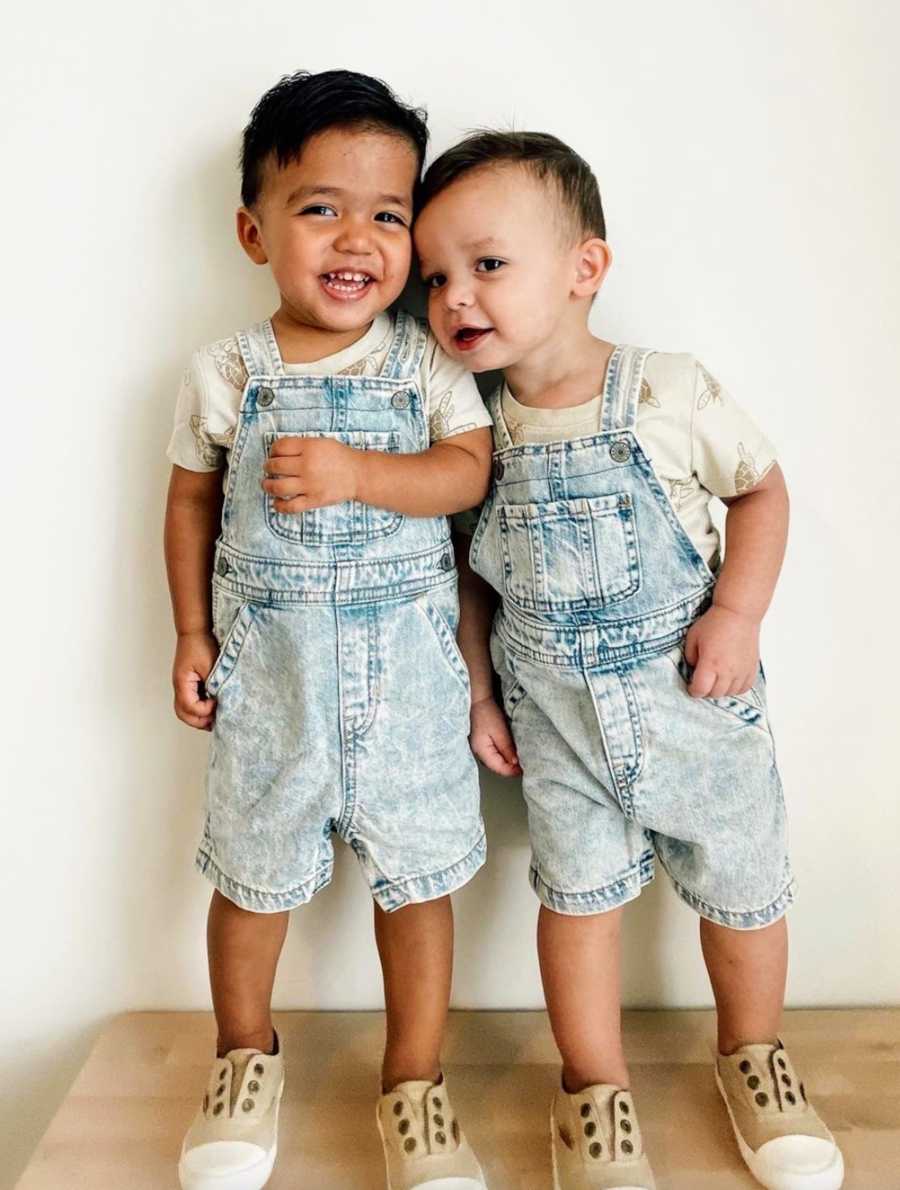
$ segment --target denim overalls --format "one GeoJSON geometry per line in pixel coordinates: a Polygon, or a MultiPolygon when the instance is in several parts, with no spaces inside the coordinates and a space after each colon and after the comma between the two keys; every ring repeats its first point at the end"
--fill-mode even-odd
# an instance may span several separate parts
{"type": "Polygon", "coordinates": [[[648,351],[619,345],[608,362],[599,433],[567,441],[514,446],[504,422],[499,392],[488,403],[495,423],[494,484],[472,539],[470,565],[501,594],[491,645],[523,770],[533,852],[531,883],[545,904],[558,912],[579,914],[611,909],[636,896],[654,872],[654,852],[671,875],[679,894],[705,917],[739,929],[766,925],[782,914],[793,895],[787,858],[784,804],[768,725],[763,677],[742,697],[696,700],[686,693],[687,671],[681,646],[689,627],[709,606],[715,578],[680,523],[636,433],[638,401],[648,351]]]}
{"type": "Polygon", "coordinates": [[[244,908],[264,912],[285,910],[309,900],[331,878],[333,830],[350,843],[360,860],[374,896],[385,910],[438,897],[465,883],[485,860],[476,766],[467,746],[469,697],[468,676],[454,637],[458,616],[456,574],[446,517],[416,518],[353,501],[292,515],[277,512],[261,486],[266,458],[278,437],[328,436],[364,451],[421,452],[429,446],[426,416],[417,378],[426,340],[424,324],[400,312],[384,369],[377,377],[286,375],[269,321],[237,336],[247,375],[229,467],[213,576],[213,620],[221,651],[205,685],[217,702],[207,781],[207,819],[196,863],[225,895],[244,908]]]}

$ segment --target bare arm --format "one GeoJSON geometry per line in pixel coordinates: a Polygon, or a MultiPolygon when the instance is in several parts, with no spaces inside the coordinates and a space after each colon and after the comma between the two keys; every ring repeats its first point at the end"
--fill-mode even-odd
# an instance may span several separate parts
{"type": "Polygon", "coordinates": [[[726,556],[715,588],[712,607],[693,625],[685,641],[685,658],[695,668],[689,692],[696,697],[716,697],[744,693],[755,681],[759,660],[759,631],[761,621],[770,604],[781,568],[786,546],[789,512],[788,494],[781,468],[776,463],[757,486],[747,493],[724,501],[728,507],[726,522],[726,556]]]}
{"type": "Polygon", "coordinates": [[[493,672],[489,645],[492,623],[499,597],[493,589],[471,570],[468,560],[471,538],[461,534],[454,534],[454,544],[459,572],[460,623],[457,636],[461,651],[469,672],[471,687],[470,744],[473,752],[490,770],[504,776],[513,776],[521,774],[514,742],[502,708],[497,705],[493,693],[493,672]]]}
{"type": "Polygon", "coordinates": [[[448,515],[478,505],[486,494],[490,478],[491,431],[483,427],[442,440],[421,453],[398,453],[358,450],[326,438],[284,438],[276,440],[265,468],[270,478],[261,479],[263,488],[275,498],[274,507],[280,513],[297,513],[351,499],[412,516],[448,515]]]}
{"type": "Polygon", "coordinates": [[[177,640],[173,677],[176,716],[191,726],[208,730],[212,725],[215,699],[201,698],[202,686],[216,659],[218,649],[212,630],[210,587],[215,542],[219,529],[222,499],[222,472],[196,473],[175,465],[170,479],[165,524],[165,555],[177,640]]]}

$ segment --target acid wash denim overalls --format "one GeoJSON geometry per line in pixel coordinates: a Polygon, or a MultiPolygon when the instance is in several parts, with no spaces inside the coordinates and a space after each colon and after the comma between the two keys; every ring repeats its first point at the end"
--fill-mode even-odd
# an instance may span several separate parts
{"type": "Polygon", "coordinates": [[[429,447],[427,423],[417,376],[426,341],[424,325],[401,312],[383,372],[375,377],[286,375],[269,321],[237,336],[247,375],[230,459],[213,578],[213,620],[221,651],[205,685],[218,702],[207,776],[207,817],[196,863],[223,894],[245,909],[262,912],[284,911],[309,900],[332,877],[332,831],[351,843],[378,903],[387,910],[441,896],[464,884],[484,862],[485,846],[476,766],[468,748],[469,692],[467,672],[454,638],[458,617],[457,578],[446,518],[415,518],[353,501],[292,515],[278,513],[261,487],[267,455],[278,437],[331,437],[359,449],[419,453],[429,447]]]}
{"type": "Polygon", "coordinates": [[[763,926],[783,915],[794,894],[787,856],[785,809],[767,717],[762,670],[754,687],[741,697],[698,700],[689,697],[682,645],[689,626],[709,606],[715,579],[677,518],[636,432],[638,400],[648,350],[619,346],[611,356],[604,386],[600,432],[568,441],[514,446],[504,422],[499,392],[489,401],[495,436],[494,483],[471,543],[471,567],[502,595],[490,644],[523,771],[532,847],[531,883],[544,905],[563,914],[586,914],[609,910],[633,899],[654,875],[654,852],[688,905],[714,922],[743,930],[763,926]]]}

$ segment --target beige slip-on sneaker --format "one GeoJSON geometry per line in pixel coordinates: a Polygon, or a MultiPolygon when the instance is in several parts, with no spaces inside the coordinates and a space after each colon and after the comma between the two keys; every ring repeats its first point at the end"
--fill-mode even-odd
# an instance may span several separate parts
{"type": "Polygon", "coordinates": [[[754,1177],[769,1190],[837,1190],[843,1184],[844,1170],[842,1155],[832,1135],[807,1099],[804,1086],[797,1076],[788,1054],[780,1042],[776,1044],[747,1044],[728,1056],[719,1055],[716,1064],[716,1081],[727,1108],[741,1155],[754,1177]]]}
{"type": "Polygon", "coordinates": [[[480,1165],[462,1131],[451,1105],[443,1077],[440,1082],[416,1081],[405,1082],[380,1097],[377,1107],[377,1122],[383,1145],[387,1169],[387,1190],[487,1190],[480,1165]]]}
{"type": "Polygon", "coordinates": [[[655,1182],[649,1162],[643,1151],[642,1138],[631,1092],[610,1084],[599,1084],[570,1095],[561,1088],[556,1092],[551,1109],[551,1132],[554,1190],[655,1190],[655,1182]]]}
{"type": "Polygon", "coordinates": [[[233,1050],[214,1062],[202,1104],[184,1139],[178,1169],[181,1190],[261,1190],[271,1175],[277,1153],[278,1112],[284,1086],[284,1062],[280,1052],[270,1055],[249,1048],[233,1050]]]}

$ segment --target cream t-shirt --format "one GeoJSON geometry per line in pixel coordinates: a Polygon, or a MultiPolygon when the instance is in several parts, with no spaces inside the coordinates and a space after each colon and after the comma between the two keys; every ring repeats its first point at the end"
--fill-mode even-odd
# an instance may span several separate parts
{"type": "MultiPolygon", "coordinates": [[[[219,470],[227,465],[228,452],[235,438],[242,393],[248,377],[235,336],[211,344],[194,353],[182,379],[177,398],[174,427],[166,455],[172,463],[189,470],[204,472],[219,470]]],[[[491,426],[491,420],[471,374],[444,354],[433,335],[429,332],[417,380],[425,403],[430,444],[479,427],[491,426]]],[[[395,326],[392,316],[382,312],[362,338],[340,352],[313,362],[284,365],[286,375],[330,375],[375,376],[381,372],[391,345],[395,326]]]]}
{"type": "MultiPolygon", "coordinates": [[[[653,353],[647,359],[638,403],[636,433],[685,530],[704,560],[715,570],[719,560],[719,535],[710,517],[711,497],[735,497],[757,485],[776,461],[775,449],[749,416],[700,362],[690,354],[653,353]]],[[[600,430],[601,395],[569,408],[541,408],[520,404],[504,384],[501,396],[501,408],[513,444],[554,442],[596,433],[600,430]]],[[[453,522],[465,532],[465,523],[453,522]]]]}

